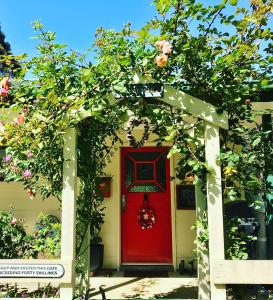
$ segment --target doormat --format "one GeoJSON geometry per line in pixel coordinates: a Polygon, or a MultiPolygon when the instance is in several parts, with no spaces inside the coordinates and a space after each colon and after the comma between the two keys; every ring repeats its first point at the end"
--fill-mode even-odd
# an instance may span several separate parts
{"type": "Polygon", "coordinates": [[[169,277],[168,275],[168,271],[147,271],[141,270],[143,271],[133,270],[125,270],[124,273],[124,277],[130,277],[147,278],[156,278],[156,277],[160,278],[169,277]]]}

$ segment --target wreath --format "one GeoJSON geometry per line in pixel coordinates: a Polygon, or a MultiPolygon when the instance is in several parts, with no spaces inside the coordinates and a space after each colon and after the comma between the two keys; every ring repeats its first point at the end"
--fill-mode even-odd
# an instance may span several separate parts
{"type": "Polygon", "coordinates": [[[138,222],[142,229],[148,229],[152,228],[156,221],[156,217],[155,210],[147,205],[145,207],[141,207],[138,211],[138,222]]]}
{"type": "Polygon", "coordinates": [[[126,130],[127,134],[127,139],[129,142],[130,146],[134,148],[135,149],[137,149],[143,146],[146,141],[147,141],[149,137],[149,132],[148,134],[149,128],[149,124],[147,120],[134,117],[131,117],[125,130],[126,130]],[[133,136],[132,132],[134,128],[135,127],[143,124],[144,126],[144,132],[142,137],[141,140],[137,141],[135,137],[133,136]]]}

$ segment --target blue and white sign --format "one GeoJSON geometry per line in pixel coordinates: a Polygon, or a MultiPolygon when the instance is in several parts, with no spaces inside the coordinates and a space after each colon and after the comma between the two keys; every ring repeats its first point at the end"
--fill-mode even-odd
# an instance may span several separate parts
{"type": "Polygon", "coordinates": [[[63,276],[64,274],[64,269],[62,265],[58,264],[0,264],[0,277],[5,278],[59,278],[63,276]]]}

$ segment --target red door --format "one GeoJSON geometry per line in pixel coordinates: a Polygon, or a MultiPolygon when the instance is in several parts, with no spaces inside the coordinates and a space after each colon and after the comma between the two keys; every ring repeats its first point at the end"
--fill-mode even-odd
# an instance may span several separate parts
{"type": "Polygon", "coordinates": [[[172,264],[172,246],[171,223],[170,188],[170,170],[169,160],[166,158],[167,148],[144,147],[137,150],[129,147],[124,147],[121,152],[121,204],[122,256],[122,263],[167,263],[172,264]],[[145,217],[149,222],[154,217],[155,221],[150,228],[146,228],[139,220],[146,222],[145,217]],[[140,219],[140,212],[148,210],[153,213],[145,214],[140,219]]]}

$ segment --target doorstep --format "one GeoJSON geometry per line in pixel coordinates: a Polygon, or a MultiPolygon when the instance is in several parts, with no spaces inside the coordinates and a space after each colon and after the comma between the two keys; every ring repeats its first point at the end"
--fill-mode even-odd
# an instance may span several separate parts
{"type": "Polygon", "coordinates": [[[120,268],[121,271],[148,271],[146,272],[153,271],[165,271],[169,272],[174,271],[173,265],[137,265],[127,264],[129,265],[124,264],[126,265],[121,265],[120,268]]]}

